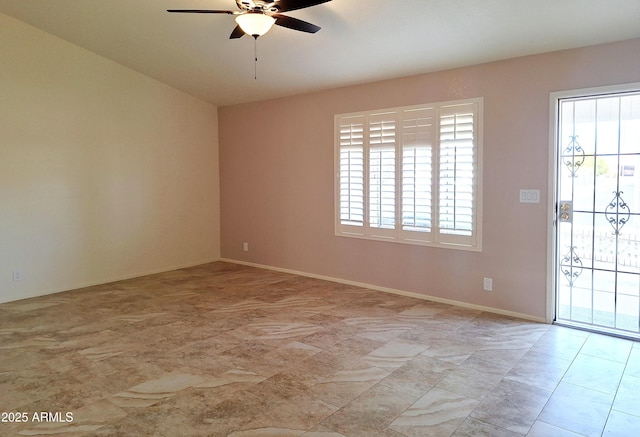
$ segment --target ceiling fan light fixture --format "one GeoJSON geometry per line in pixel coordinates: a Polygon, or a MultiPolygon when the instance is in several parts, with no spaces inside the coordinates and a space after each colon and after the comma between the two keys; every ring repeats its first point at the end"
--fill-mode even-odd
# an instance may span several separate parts
{"type": "Polygon", "coordinates": [[[269,31],[275,22],[275,18],[260,12],[249,12],[244,14],[238,15],[235,19],[240,28],[247,34],[256,38],[263,35],[269,31]]]}

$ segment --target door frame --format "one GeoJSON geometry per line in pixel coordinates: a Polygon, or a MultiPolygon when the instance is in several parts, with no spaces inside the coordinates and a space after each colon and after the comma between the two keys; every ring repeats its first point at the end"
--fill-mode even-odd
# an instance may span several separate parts
{"type": "Polygon", "coordinates": [[[558,200],[557,196],[558,154],[557,136],[558,132],[559,107],[558,103],[561,98],[594,97],[615,93],[620,93],[640,90],[640,82],[622,84],[550,92],[549,123],[549,160],[548,183],[547,228],[547,276],[546,307],[546,323],[554,323],[556,318],[556,286],[558,278],[558,272],[556,260],[557,241],[556,230],[556,207],[558,200]]]}

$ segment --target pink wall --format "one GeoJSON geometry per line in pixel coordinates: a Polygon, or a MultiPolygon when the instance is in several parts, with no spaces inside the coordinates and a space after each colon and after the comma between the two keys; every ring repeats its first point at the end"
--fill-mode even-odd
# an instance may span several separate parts
{"type": "Polygon", "coordinates": [[[221,253],[224,258],[289,269],[449,299],[544,318],[546,313],[549,120],[549,93],[556,91],[640,81],[640,39],[624,42],[514,59],[447,71],[343,88],[263,102],[219,108],[221,203],[221,253]],[[346,238],[334,236],[334,163],[333,114],[484,96],[483,252],[479,253],[346,238]],[[541,204],[520,204],[519,189],[540,189],[542,199],[541,204]],[[493,277],[494,292],[482,292],[483,276],[493,277]],[[244,241],[249,242],[249,252],[242,251],[244,241]]]}

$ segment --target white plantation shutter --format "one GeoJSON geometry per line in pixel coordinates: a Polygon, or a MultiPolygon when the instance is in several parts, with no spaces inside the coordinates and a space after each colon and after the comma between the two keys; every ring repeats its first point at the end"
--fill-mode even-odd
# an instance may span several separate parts
{"type": "Polygon", "coordinates": [[[475,210],[474,206],[475,192],[475,175],[476,159],[474,130],[477,106],[473,103],[459,105],[446,106],[440,109],[439,183],[439,232],[442,236],[441,240],[462,243],[467,241],[474,235],[475,210]],[[445,237],[445,235],[467,237],[466,238],[445,237]]]}
{"type": "MultiPolygon", "coordinates": [[[[390,229],[395,229],[396,207],[396,114],[374,114],[369,117],[368,124],[369,135],[368,139],[369,151],[369,224],[371,228],[390,229]]],[[[373,233],[382,234],[375,230],[373,233]]]]}
{"type": "MultiPolygon", "coordinates": [[[[431,233],[432,221],[432,152],[433,144],[432,137],[434,129],[434,108],[423,108],[419,109],[404,111],[402,117],[402,231],[408,231],[424,233],[431,233]]],[[[428,240],[430,236],[424,235],[410,235],[404,234],[405,238],[428,240]]]]}
{"type": "Polygon", "coordinates": [[[336,116],[337,217],[336,234],[443,247],[454,247],[471,250],[481,250],[480,218],[479,174],[481,126],[481,98],[467,101],[409,107],[336,116]]]}
{"type": "Polygon", "coordinates": [[[342,118],[339,128],[339,217],[341,225],[362,227],[364,223],[364,122],[364,116],[342,118]]]}

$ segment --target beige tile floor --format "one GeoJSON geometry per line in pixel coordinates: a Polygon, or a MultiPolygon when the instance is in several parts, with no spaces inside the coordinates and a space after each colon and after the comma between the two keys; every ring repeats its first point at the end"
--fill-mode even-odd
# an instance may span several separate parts
{"type": "Polygon", "coordinates": [[[224,263],[213,264],[0,305],[0,409],[3,413],[0,435],[175,436],[294,436],[317,437],[360,436],[400,437],[405,436],[640,436],[640,344],[629,341],[292,275],[224,263]]]}

